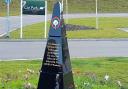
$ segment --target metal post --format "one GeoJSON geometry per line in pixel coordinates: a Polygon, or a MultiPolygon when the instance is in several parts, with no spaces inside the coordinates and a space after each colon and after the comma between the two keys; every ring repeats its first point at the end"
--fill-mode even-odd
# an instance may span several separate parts
{"type": "Polygon", "coordinates": [[[64,1],[65,0],[62,0],[61,9],[63,12],[64,1]]]}
{"type": "Polygon", "coordinates": [[[7,2],[7,36],[5,37],[9,38],[10,34],[9,32],[10,30],[10,23],[9,19],[10,9],[10,4],[11,3],[7,2]]]}
{"type": "Polygon", "coordinates": [[[97,0],[95,1],[96,5],[96,29],[100,28],[99,27],[98,14],[98,1],[97,0]]]}
{"type": "Polygon", "coordinates": [[[23,2],[22,0],[21,1],[21,19],[20,17],[21,24],[20,37],[22,40],[23,36],[23,16],[22,14],[23,10],[22,12],[23,4],[22,6],[23,2]]]}
{"type": "Polygon", "coordinates": [[[45,1],[45,27],[44,38],[47,38],[47,1],[45,1]]]}
{"type": "Polygon", "coordinates": [[[66,24],[68,24],[68,0],[66,0],[66,24]]]}

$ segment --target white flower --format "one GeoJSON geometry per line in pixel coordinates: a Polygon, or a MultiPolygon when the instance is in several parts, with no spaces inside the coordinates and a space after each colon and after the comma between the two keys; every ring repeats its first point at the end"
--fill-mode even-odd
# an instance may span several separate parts
{"type": "Polygon", "coordinates": [[[26,73],[24,76],[25,81],[26,79],[27,81],[29,77],[26,73]]]}
{"type": "Polygon", "coordinates": [[[90,85],[88,81],[88,83],[84,82],[85,87],[86,86],[89,86],[90,85]]]}
{"type": "Polygon", "coordinates": [[[17,71],[20,73],[21,73],[21,70],[17,71]]]}
{"type": "Polygon", "coordinates": [[[31,74],[35,73],[34,72],[34,70],[28,69],[27,68],[27,72],[31,74]]]}
{"type": "Polygon", "coordinates": [[[119,86],[123,86],[122,85],[120,81],[117,81],[117,83],[119,86]]]}
{"type": "Polygon", "coordinates": [[[36,86],[35,86],[28,82],[29,83],[25,83],[24,88],[27,89],[36,89],[36,86]]]}
{"type": "Polygon", "coordinates": [[[104,78],[107,82],[109,79],[109,75],[106,74],[104,78]]]}
{"type": "Polygon", "coordinates": [[[26,88],[24,89],[30,89],[31,88],[31,84],[30,83],[26,83],[24,87],[26,88]]]}
{"type": "Polygon", "coordinates": [[[29,83],[26,85],[31,86],[31,84],[29,83]]]}

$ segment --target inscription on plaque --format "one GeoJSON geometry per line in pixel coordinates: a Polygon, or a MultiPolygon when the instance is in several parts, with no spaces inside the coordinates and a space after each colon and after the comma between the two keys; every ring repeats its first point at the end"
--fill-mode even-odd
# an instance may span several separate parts
{"type": "Polygon", "coordinates": [[[56,43],[52,40],[50,40],[47,45],[47,59],[44,64],[44,65],[49,66],[51,66],[60,67],[59,63],[58,65],[59,55],[59,49],[60,45],[56,43]]]}

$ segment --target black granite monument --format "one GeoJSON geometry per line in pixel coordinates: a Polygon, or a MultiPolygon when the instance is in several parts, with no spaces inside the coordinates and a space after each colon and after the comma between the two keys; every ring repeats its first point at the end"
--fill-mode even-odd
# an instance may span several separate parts
{"type": "Polygon", "coordinates": [[[67,39],[66,35],[66,31],[64,22],[63,17],[63,12],[61,7],[61,3],[59,2],[57,2],[54,6],[52,18],[49,33],[49,35],[45,52],[43,60],[42,67],[40,72],[40,76],[38,84],[38,88],[36,89],[75,89],[74,83],[73,80],[72,70],[71,68],[70,57],[68,47],[67,39]]]}

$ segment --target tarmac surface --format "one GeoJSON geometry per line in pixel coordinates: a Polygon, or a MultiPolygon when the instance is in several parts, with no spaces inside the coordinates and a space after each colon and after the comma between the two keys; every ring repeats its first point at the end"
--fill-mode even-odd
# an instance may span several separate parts
{"type": "MultiPolygon", "coordinates": [[[[69,45],[69,49],[71,58],[79,58],[96,57],[128,57],[128,40],[86,40],[82,39],[84,40],[68,40],[69,45]]],[[[1,41],[0,44],[0,60],[5,60],[22,59],[29,59],[42,58],[44,54],[44,52],[46,45],[46,40],[41,40],[39,41],[16,41],[12,42],[12,41],[9,42],[5,41],[1,41]]]]}

